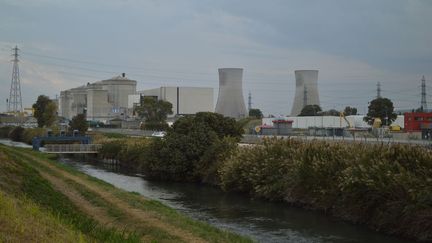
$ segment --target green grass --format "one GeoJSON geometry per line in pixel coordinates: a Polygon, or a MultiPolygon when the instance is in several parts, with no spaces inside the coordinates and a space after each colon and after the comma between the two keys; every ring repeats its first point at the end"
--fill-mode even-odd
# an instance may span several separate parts
{"type": "Polygon", "coordinates": [[[46,210],[25,197],[17,198],[7,195],[0,191],[0,242],[82,242],[89,241],[88,237],[87,237],[80,232],[69,225],[64,223],[59,217],[46,210]]]}
{"type": "Polygon", "coordinates": [[[194,232],[201,237],[211,242],[252,242],[251,239],[234,233],[216,228],[206,223],[194,220],[182,214],[171,208],[166,206],[160,202],[155,200],[143,200],[141,196],[137,192],[133,192],[117,191],[116,193],[117,197],[125,199],[131,206],[147,211],[156,212],[164,218],[170,221],[174,226],[194,232]]]}
{"type": "MultiPolygon", "coordinates": [[[[40,176],[34,168],[45,172],[57,177],[62,176],[37,160],[43,160],[75,176],[79,177],[108,192],[112,192],[117,198],[126,202],[132,207],[139,209],[154,215],[162,221],[175,227],[183,230],[210,242],[251,242],[250,239],[233,233],[218,229],[205,223],[193,220],[164,205],[157,201],[144,199],[142,196],[135,192],[127,192],[116,188],[112,185],[103,181],[80,172],[70,166],[56,162],[55,156],[34,152],[28,149],[0,147],[0,152],[5,149],[9,157],[18,163],[14,165],[19,165],[20,169],[10,166],[9,172],[13,174],[20,174],[22,175],[14,178],[23,178],[22,183],[18,186],[19,190],[33,201],[40,205],[59,217],[64,222],[73,228],[98,241],[109,242],[138,242],[138,235],[152,236],[156,236],[157,242],[181,242],[182,240],[175,236],[171,235],[163,230],[142,223],[136,227],[128,227],[126,232],[116,230],[112,228],[106,228],[98,224],[92,219],[80,212],[63,194],[59,193],[52,188],[49,183],[40,176]],[[24,155],[30,155],[30,158],[24,155]]],[[[104,209],[110,217],[115,218],[120,222],[127,222],[128,218],[117,206],[110,203],[96,193],[72,180],[63,178],[61,179],[83,196],[87,200],[94,205],[104,209]]],[[[132,220],[129,225],[134,225],[132,220]]],[[[0,180],[2,174],[0,169],[0,180]]]]}
{"type": "Polygon", "coordinates": [[[107,138],[127,138],[128,136],[128,135],[117,133],[101,133],[107,138]]]}
{"type": "Polygon", "coordinates": [[[25,159],[16,152],[10,149],[6,149],[2,146],[0,150],[4,152],[9,159],[14,162],[8,162],[6,170],[16,176],[15,179],[9,179],[7,185],[1,184],[1,190],[8,192],[12,192],[16,196],[20,197],[24,196],[41,207],[53,214],[58,216],[61,221],[65,224],[70,225],[75,229],[92,238],[98,241],[105,242],[139,242],[139,238],[134,234],[128,234],[125,232],[120,232],[115,229],[105,227],[99,224],[94,220],[80,211],[66,196],[54,189],[49,182],[42,178],[36,170],[31,167],[25,159]],[[6,188],[10,186],[15,189],[6,188]]]}

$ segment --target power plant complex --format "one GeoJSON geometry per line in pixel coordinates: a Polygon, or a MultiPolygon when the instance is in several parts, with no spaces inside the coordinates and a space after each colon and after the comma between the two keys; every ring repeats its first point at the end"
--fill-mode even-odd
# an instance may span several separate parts
{"type": "Polygon", "coordinates": [[[291,116],[296,116],[300,114],[303,108],[307,105],[320,105],[318,90],[318,70],[296,70],[295,73],[296,84],[295,95],[293,104],[291,112],[291,116]]]}
{"type": "MultiPolygon", "coordinates": [[[[86,114],[87,120],[105,122],[115,118],[121,118],[125,119],[133,116],[133,111],[137,105],[140,105],[143,97],[152,97],[158,100],[162,100],[170,102],[173,106],[173,113],[171,117],[182,115],[194,114],[198,112],[214,111],[225,116],[239,119],[248,116],[243,94],[243,68],[218,68],[219,80],[219,91],[215,109],[213,104],[214,93],[213,88],[205,87],[193,87],[165,86],[141,91],[137,91],[137,81],[128,79],[125,74],[105,80],[103,80],[66,90],[60,92],[59,103],[59,115],[67,119],[71,119],[78,114],[86,114]]],[[[318,70],[295,70],[296,88],[293,106],[292,107],[291,116],[295,116],[299,114],[305,105],[320,105],[317,85],[318,77],[318,70]]]]}
{"type": "Polygon", "coordinates": [[[59,115],[64,117],[67,119],[71,119],[78,114],[86,114],[87,120],[100,121],[104,122],[117,117],[126,115],[128,111],[128,95],[135,94],[137,82],[126,78],[124,72],[121,76],[113,77],[113,78],[92,83],[88,83],[85,85],[60,92],[59,103],[59,115]]]}
{"type": "Polygon", "coordinates": [[[162,100],[170,102],[172,105],[172,109],[173,113],[171,117],[182,115],[187,115],[194,114],[198,112],[211,112],[214,110],[213,93],[213,88],[203,87],[162,87],[158,88],[139,91],[133,95],[129,95],[129,102],[128,109],[133,110],[135,106],[139,105],[142,97],[152,97],[158,100],[162,100]]]}
{"type": "Polygon", "coordinates": [[[236,118],[242,118],[248,115],[244,101],[243,94],[242,84],[243,72],[243,68],[222,68],[218,70],[219,72],[219,92],[215,112],[229,117],[236,118]]]}

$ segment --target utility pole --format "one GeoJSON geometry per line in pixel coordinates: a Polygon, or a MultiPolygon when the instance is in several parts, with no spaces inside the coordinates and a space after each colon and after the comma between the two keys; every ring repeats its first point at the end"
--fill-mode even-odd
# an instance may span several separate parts
{"type": "Polygon", "coordinates": [[[11,79],[10,95],[8,105],[8,112],[11,112],[15,114],[18,114],[22,112],[22,99],[21,92],[20,79],[18,61],[19,63],[18,56],[18,52],[19,50],[17,46],[11,50],[15,52],[11,55],[15,58],[11,61],[13,62],[12,81],[11,79]]]}
{"type": "Polygon", "coordinates": [[[421,82],[422,80],[421,85],[421,107],[422,111],[423,111],[427,112],[427,108],[426,95],[426,85],[425,76],[423,76],[421,82]]]}
{"type": "Polygon", "coordinates": [[[377,97],[375,98],[381,98],[381,86],[380,82],[377,82],[377,91],[376,89],[377,93],[377,97]]]}
{"type": "Polygon", "coordinates": [[[252,96],[250,91],[249,90],[248,101],[248,110],[249,112],[252,108],[252,96]]]}
{"type": "Polygon", "coordinates": [[[304,84],[304,88],[303,101],[303,107],[307,106],[308,101],[307,96],[307,91],[308,93],[307,88],[304,84]]]}

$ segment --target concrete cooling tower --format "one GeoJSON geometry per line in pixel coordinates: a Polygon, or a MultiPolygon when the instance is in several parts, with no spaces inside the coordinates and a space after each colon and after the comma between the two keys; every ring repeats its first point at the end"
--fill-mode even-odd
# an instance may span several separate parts
{"type": "Polygon", "coordinates": [[[243,68],[222,68],[217,71],[219,71],[219,92],[215,112],[221,114],[225,116],[236,118],[242,118],[247,116],[247,112],[246,107],[244,101],[242,87],[242,82],[243,68]]]}
{"type": "Polygon", "coordinates": [[[291,116],[296,116],[300,114],[304,106],[309,105],[320,105],[317,82],[318,80],[318,70],[296,70],[295,72],[296,84],[296,88],[294,102],[292,107],[291,116]]]}

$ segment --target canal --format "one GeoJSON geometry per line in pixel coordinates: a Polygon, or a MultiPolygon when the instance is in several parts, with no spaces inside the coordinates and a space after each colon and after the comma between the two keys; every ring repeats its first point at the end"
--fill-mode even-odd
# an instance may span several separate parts
{"type": "Polygon", "coordinates": [[[99,164],[67,158],[61,158],[59,162],[70,165],[83,172],[107,182],[125,190],[137,192],[144,196],[161,202],[195,219],[207,222],[217,227],[236,232],[243,235],[247,235],[260,242],[335,242],[340,243],[344,242],[393,243],[406,243],[407,241],[377,233],[362,226],[358,226],[347,223],[321,213],[288,206],[287,204],[252,199],[246,195],[225,192],[219,189],[210,186],[187,183],[163,182],[148,181],[138,174],[99,164]]]}

